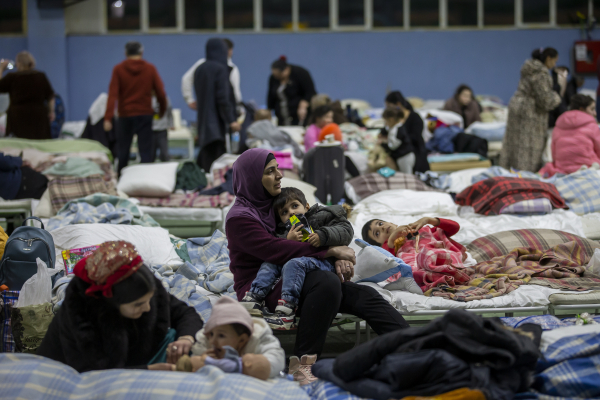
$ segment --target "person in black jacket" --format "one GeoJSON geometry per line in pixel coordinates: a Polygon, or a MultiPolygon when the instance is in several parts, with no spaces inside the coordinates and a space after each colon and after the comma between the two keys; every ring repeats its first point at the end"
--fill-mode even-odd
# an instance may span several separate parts
{"type": "Polygon", "coordinates": [[[413,146],[414,152],[416,158],[414,168],[414,172],[425,172],[429,170],[429,164],[427,160],[427,151],[423,137],[424,123],[420,116],[414,111],[412,106],[404,97],[400,91],[393,91],[388,94],[385,99],[386,108],[393,107],[399,108],[404,114],[403,126],[410,139],[413,146]]]}
{"type": "Polygon", "coordinates": [[[381,130],[380,135],[381,145],[389,156],[393,159],[397,166],[397,170],[403,173],[409,174],[413,174],[415,162],[415,157],[414,148],[403,124],[404,114],[402,110],[396,107],[391,107],[384,110],[382,116],[387,126],[381,130]]]}
{"type": "Polygon", "coordinates": [[[75,276],[69,284],[63,303],[50,325],[37,353],[70,366],[79,372],[117,368],[130,368],[160,370],[174,370],[174,363],[184,354],[188,354],[195,341],[195,335],[203,326],[201,319],[194,309],[166,292],[161,283],[145,265],[130,242],[104,242],[94,253],[76,264],[74,271],[75,276]]]}
{"type": "Polygon", "coordinates": [[[214,38],[207,41],[206,48],[206,61],[197,68],[194,74],[194,87],[196,96],[197,112],[197,122],[198,138],[200,149],[197,160],[198,165],[208,172],[213,162],[226,152],[226,136],[228,128],[231,132],[238,132],[241,128],[235,117],[235,101],[229,77],[229,71],[227,63],[228,48],[222,39],[214,38]]]}
{"type": "Polygon", "coordinates": [[[306,125],[310,102],[312,97],[316,95],[315,85],[309,72],[302,67],[288,64],[285,56],[281,56],[280,58],[272,63],[271,68],[272,73],[269,79],[269,85],[267,97],[267,106],[269,110],[274,110],[279,122],[280,126],[306,125]]]}

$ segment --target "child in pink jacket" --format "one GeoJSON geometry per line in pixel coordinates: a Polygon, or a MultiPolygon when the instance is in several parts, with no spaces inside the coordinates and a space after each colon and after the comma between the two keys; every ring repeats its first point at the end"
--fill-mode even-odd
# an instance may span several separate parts
{"type": "Polygon", "coordinates": [[[545,165],[539,172],[542,176],[550,177],[558,173],[569,174],[578,170],[584,165],[588,167],[595,163],[600,164],[600,129],[596,120],[596,109],[595,101],[589,96],[577,94],[571,97],[570,111],[565,112],[558,118],[552,134],[552,139],[551,143],[553,162],[545,165]]]}
{"type": "Polygon", "coordinates": [[[313,123],[307,128],[304,139],[305,151],[307,152],[314,147],[316,142],[319,141],[319,135],[323,127],[328,124],[333,122],[333,111],[329,105],[322,105],[314,109],[312,113],[312,117],[313,123]]]}

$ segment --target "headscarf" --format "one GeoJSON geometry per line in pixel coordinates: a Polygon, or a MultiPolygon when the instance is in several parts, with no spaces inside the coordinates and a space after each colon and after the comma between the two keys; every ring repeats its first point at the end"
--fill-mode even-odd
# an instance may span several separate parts
{"type": "Polygon", "coordinates": [[[227,66],[227,59],[228,51],[226,43],[222,39],[216,38],[212,38],[207,41],[206,46],[206,60],[215,61],[224,65],[227,66]]]}
{"type": "Polygon", "coordinates": [[[276,226],[275,216],[272,205],[274,198],[265,189],[262,183],[262,179],[265,163],[270,153],[268,150],[255,148],[245,151],[236,161],[233,166],[233,188],[236,199],[235,203],[227,215],[226,222],[231,218],[243,216],[255,219],[270,233],[274,233],[276,226]]]}
{"type": "Polygon", "coordinates": [[[97,292],[101,292],[102,296],[108,298],[113,298],[112,287],[116,284],[124,280],[136,272],[143,265],[143,261],[132,244],[125,241],[110,241],[101,244],[97,250],[87,257],[81,260],[75,265],[74,272],[75,275],[91,285],[85,292],[87,296],[95,296],[97,292]]]}

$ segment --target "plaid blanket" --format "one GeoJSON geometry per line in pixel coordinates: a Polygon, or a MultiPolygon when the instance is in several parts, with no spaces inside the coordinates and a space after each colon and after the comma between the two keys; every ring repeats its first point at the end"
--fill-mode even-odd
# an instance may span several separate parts
{"type": "MultiPolygon", "coordinates": [[[[440,285],[454,286],[456,284],[462,284],[468,282],[470,279],[469,275],[463,271],[464,267],[462,261],[464,247],[456,245],[447,238],[445,233],[442,229],[436,228],[432,229],[427,225],[419,231],[419,240],[418,249],[416,249],[416,240],[407,240],[404,244],[398,251],[396,256],[412,267],[414,279],[424,292],[434,287],[440,285]]],[[[403,273],[397,273],[386,280],[389,282],[393,282],[399,279],[403,273]]]]}
{"type": "Polygon", "coordinates": [[[550,278],[532,278],[529,284],[533,284],[547,287],[555,289],[577,291],[583,291],[593,289],[600,289],[600,279],[592,278],[577,277],[577,278],[552,279],[550,278]]]}
{"type": "Polygon", "coordinates": [[[374,194],[385,190],[406,189],[417,191],[434,191],[439,192],[440,190],[427,185],[414,175],[412,175],[396,172],[396,174],[388,178],[383,177],[378,173],[371,173],[352,178],[346,182],[351,185],[359,199],[363,199],[374,194]]]}
{"type": "Polygon", "coordinates": [[[49,231],[71,224],[101,223],[124,224],[129,224],[158,227],[159,225],[152,217],[146,214],[142,214],[137,205],[129,200],[106,194],[100,193],[96,193],[85,197],[76,199],[69,202],[60,209],[55,217],[51,218],[48,224],[49,231]]]}
{"type": "Polygon", "coordinates": [[[11,311],[13,306],[17,303],[20,291],[15,291],[5,290],[0,295],[0,336],[1,334],[0,352],[13,352],[15,346],[11,326],[11,311]]]}
{"type": "Polygon", "coordinates": [[[555,184],[558,191],[570,209],[577,214],[585,214],[600,211],[600,176],[598,171],[592,170],[585,170],[570,174],[557,179],[555,184]]]}
{"type": "MultiPolygon", "coordinates": [[[[164,198],[137,197],[141,206],[160,207],[173,207],[196,208],[223,208],[229,205],[234,201],[235,197],[226,191],[218,195],[201,195],[198,193],[176,193],[164,198]]],[[[225,176],[230,167],[213,170],[213,184],[206,188],[218,186],[225,182],[225,176]]]]}
{"type": "Polygon", "coordinates": [[[568,242],[554,247],[543,252],[533,248],[516,248],[507,255],[496,257],[478,264],[472,268],[465,268],[472,278],[465,285],[453,286],[444,284],[433,287],[424,294],[459,301],[469,301],[493,298],[514,291],[518,286],[529,283],[532,277],[559,278],[578,278],[586,269],[581,266],[587,264],[593,253],[588,253],[584,247],[580,246],[578,242],[568,242]]]}
{"type": "Polygon", "coordinates": [[[564,208],[566,207],[564,202],[554,185],[534,180],[528,179],[505,177],[494,177],[475,183],[456,196],[456,203],[463,206],[468,205],[474,207],[476,213],[487,215],[498,215],[504,207],[526,200],[530,200],[538,198],[545,198],[549,199],[555,208],[564,208]]]}
{"type": "Polygon", "coordinates": [[[541,178],[541,176],[535,173],[528,171],[521,171],[512,169],[508,170],[499,166],[492,166],[485,171],[472,177],[471,179],[471,183],[474,184],[480,181],[495,177],[510,177],[548,181],[541,178]]]}
{"type": "Polygon", "coordinates": [[[526,200],[503,207],[500,211],[500,214],[520,214],[537,215],[541,215],[546,214],[552,212],[553,207],[551,202],[546,198],[537,198],[539,199],[526,200]]]}
{"type": "Polygon", "coordinates": [[[338,386],[331,382],[319,379],[307,385],[300,387],[309,395],[311,400],[365,400],[364,398],[356,396],[349,392],[344,390],[338,386]]]}
{"type": "Polygon", "coordinates": [[[216,367],[206,366],[195,373],[186,373],[140,370],[115,370],[93,371],[80,374],[64,364],[38,356],[23,354],[0,354],[0,392],[3,398],[12,399],[35,399],[56,400],[79,399],[106,399],[117,400],[136,399],[159,400],[187,400],[204,399],[227,400],[233,399],[246,400],[305,400],[309,397],[296,383],[283,379],[264,381],[249,377],[242,374],[225,373],[216,367]]]}
{"type": "Polygon", "coordinates": [[[52,205],[55,212],[61,209],[67,203],[72,200],[84,197],[96,193],[105,193],[111,195],[117,195],[116,189],[112,181],[105,181],[102,175],[92,175],[84,178],[76,177],[58,177],[48,182],[48,188],[52,205]]]}
{"type": "Polygon", "coordinates": [[[543,395],[554,396],[568,398],[588,399],[600,397],[600,368],[600,335],[596,332],[582,335],[565,337],[548,346],[543,357],[539,359],[537,367],[538,372],[531,387],[543,395]]]}
{"type": "Polygon", "coordinates": [[[516,230],[501,232],[476,239],[467,246],[467,251],[479,262],[486,261],[498,256],[506,255],[513,249],[519,247],[525,247],[538,249],[543,251],[562,243],[573,241],[578,242],[580,246],[585,248],[587,254],[593,254],[595,248],[600,248],[600,243],[589,240],[570,233],[555,230],[543,229],[532,230],[528,229],[516,230]]]}
{"type": "Polygon", "coordinates": [[[538,315],[519,317],[504,317],[500,318],[503,324],[511,328],[518,328],[524,324],[535,324],[541,326],[543,330],[551,330],[568,326],[573,325],[562,321],[555,316],[546,314],[547,315],[538,315]]]}

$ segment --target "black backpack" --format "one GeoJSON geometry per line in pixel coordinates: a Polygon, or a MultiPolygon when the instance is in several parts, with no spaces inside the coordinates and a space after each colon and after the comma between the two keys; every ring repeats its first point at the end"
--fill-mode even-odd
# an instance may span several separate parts
{"type": "Polygon", "coordinates": [[[0,285],[4,285],[8,286],[9,290],[21,290],[24,283],[31,277],[37,273],[37,265],[36,258],[39,258],[46,263],[48,268],[54,268],[56,258],[54,242],[50,233],[44,229],[42,221],[37,217],[30,217],[25,219],[22,226],[15,229],[6,242],[4,254],[0,262],[0,285]],[[29,226],[25,226],[27,220],[32,219],[38,220],[41,224],[42,228],[29,226]]]}

